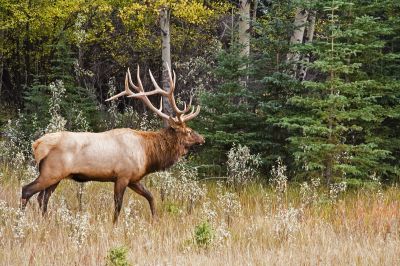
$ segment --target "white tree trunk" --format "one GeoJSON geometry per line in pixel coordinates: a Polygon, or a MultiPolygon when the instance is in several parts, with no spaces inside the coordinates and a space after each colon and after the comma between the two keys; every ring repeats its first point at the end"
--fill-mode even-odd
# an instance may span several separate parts
{"type": "MultiPolygon", "coordinates": [[[[305,28],[309,13],[307,10],[303,9],[298,9],[296,12],[294,24],[294,30],[292,35],[290,39],[290,44],[292,45],[299,44],[303,43],[305,28]]],[[[288,53],[287,58],[287,62],[289,63],[293,63],[293,69],[296,74],[297,66],[297,62],[298,62],[300,58],[300,54],[298,53],[288,53]]]]}
{"type": "Polygon", "coordinates": [[[239,27],[238,31],[239,39],[239,43],[241,46],[241,55],[244,57],[248,57],[250,54],[250,0],[240,0],[239,3],[239,27]]]}
{"type": "MultiPolygon", "coordinates": [[[[170,36],[170,9],[166,7],[162,7],[160,11],[160,24],[162,43],[162,80],[163,88],[168,91],[170,90],[169,80],[167,68],[167,63],[172,71],[171,59],[170,36]]],[[[169,115],[173,115],[172,109],[166,97],[163,97],[163,112],[169,115]]],[[[166,126],[168,125],[168,121],[164,121],[164,125],[166,126]]]]}
{"type": "MultiPolygon", "coordinates": [[[[239,3],[239,17],[238,34],[239,40],[238,40],[240,47],[240,53],[241,57],[246,58],[248,58],[250,54],[250,24],[251,20],[250,13],[250,4],[251,0],[240,0],[239,3]]],[[[248,80],[248,76],[246,75],[247,76],[241,78],[240,81],[244,87],[245,86],[246,86],[248,80]]],[[[247,65],[244,65],[241,69],[241,70],[245,70],[247,67],[247,65]]]]}
{"type": "MultiPolygon", "coordinates": [[[[309,12],[308,21],[308,25],[306,29],[306,34],[305,43],[311,43],[313,40],[315,29],[316,12],[315,11],[311,11],[309,12]]],[[[308,69],[307,65],[303,64],[302,64],[299,71],[299,75],[298,76],[301,81],[306,79],[307,75],[307,71],[308,69]]],[[[303,62],[307,63],[310,61],[310,57],[311,55],[309,53],[305,55],[302,60],[303,62]]]]}
{"type": "Polygon", "coordinates": [[[306,43],[311,43],[313,40],[315,29],[316,16],[316,12],[315,11],[311,11],[309,12],[308,23],[309,23],[307,29],[306,39],[306,43]]]}

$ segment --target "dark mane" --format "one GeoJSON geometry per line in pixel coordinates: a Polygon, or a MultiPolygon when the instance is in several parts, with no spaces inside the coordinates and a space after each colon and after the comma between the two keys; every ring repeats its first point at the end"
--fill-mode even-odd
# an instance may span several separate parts
{"type": "Polygon", "coordinates": [[[146,174],[161,170],[164,170],[170,167],[175,163],[176,163],[181,155],[181,151],[180,142],[177,133],[171,127],[159,130],[158,132],[137,132],[144,140],[144,144],[146,155],[147,161],[146,170],[146,174]]]}

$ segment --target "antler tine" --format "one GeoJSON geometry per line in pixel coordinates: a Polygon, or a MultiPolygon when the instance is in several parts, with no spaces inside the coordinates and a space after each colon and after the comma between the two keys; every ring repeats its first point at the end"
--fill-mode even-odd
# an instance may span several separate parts
{"type": "Polygon", "coordinates": [[[162,112],[163,106],[163,99],[161,96],[160,107],[158,108],[155,107],[148,98],[147,96],[158,94],[167,98],[177,116],[171,118],[175,120],[175,121],[184,122],[192,119],[198,115],[200,111],[200,106],[197,106],[197,108],[192,110],[190,113],[186,114],[188,112],[192,109],[192,102],[193,96],[190,97],[189,104],[184,103],[184,109],[180,110],[177,106],[174,95],[175,86],[176,82],[176,75],[175,71],[171,71],[168,64],[166,64],[170,86],[170,90],[166,91],[160,88],[160,87],[155,80],[153,74],[149,69],[150,78],[155,88],[155,90],[147,92],[144,90],[142,82],[140,78],[140,69],[138,64],[137,71],[137,79],[138,85],[135,85],[132,80],[131,74],[129,68],[128,69],[125,78],[125,90],[107,99],[106,101],[112,100],[122,96],[132,97],[140,99],[154,112],[158,115],[164,119],[170,119],[170,116],[162,112]],[[132,86],[137,92],[136,94],[130,90],[129,86],[132,86]]]}
{"type": "Polygon", "coordinates": [[[173,71],[173,84],[175,88],[176,80],[176,74],[174,70],[173,71]]]}
{"type": "Polygon", "coordinates": [[[173,70],[174,76],[172,76],[170,67],[169,67],[168,63],[166,63],[166,67],[167,69],[168,75],[170,86],[170,94],[173,96],[175,88],[175,82],[176,78],[175,73],[173,70]]]}
{"type": "Polygon", "coordinates": [[[162,102],[160,109],[156,108],[151,102],[148,98],[147,95],[151,95],[159,93],[163,94],[164,93],[162,92],[167,93],[162,90],[157,88],[156,89],[155,91],[145,92],[140,78],[140,70],[138,65],[137,74],[138,86],[135,85],[132,80],[131,75],[129,68],[126,74],[125,81],[125,91],[122,92],[114,96],[113,96],[105,101],[109,101],[125,95],[127,95],[127,97],[133,97],[141,99],[151,110],[164,119],[169,119],[170,117],[169,115],[165,114],[161,111],[162,109],[162,102]],[[129,89],[129,85],[130,85],[139,93],[134,93],[129,89]]]}
{"type": "Polygon", "coordinates": [[[185,102],[184,107],[184,111],[182,112],[186,113],[191,109],[192,105],[193,95],[191,95],[190,98],[188,106],[187,107],[185,102]]]}
{"type": "Polygon", "coordinates": [[[176,82],[176,75],[174,70],[173,73],[173,77],[171,71],[171,70],[168,64],[169,63],[166,63],[166,67],[167,69],[170,86],[170,89],[168,97],[173,109],[176,114],[178,120],[182,122],[184,122],[181,120],[181,116],[188,111],[188,110],[185,102],[184,109],[185,110],[180,110],[177,106],[176,101],[174,95],[175,86],[176,82]]]}
{"type": "Polygon", "coordinates": [[[160,108],[158,109],[161,113],[163,106],[163,100],[161,96],[160,103],[160,108]]]}
{"type": "Polygon", "coordinates": [[[161,95],[169,97],[169,92],[167,92],[161,89],[156,82],[150,70],[149,69],[151,79],[153,83],[153,84],[156,88],[155,90],[147,92],[144,91],[142,83],[140,77],[139,71],[138,69],[137,80],[138,78],[139,88],[136,90],[140,93],[133,94],[126,97],[134,97],[149,96],[157,94],[161,94],[161,95]]]}
{"type": "Polygon", "coordinates": [[[139,85],[138,87],[141,92],[144,92],[143,86],[140,78],[140,68],[138,64],[137,67],[137,77],[138,85],[139,85]]]}
{"type": "MultiPolygon", "coordinates": [[[[129,68],[126,74],[125,81],[125,89],[124,91],[105,100],[106,101],[110,101],[125,95],[132,95],[133,93],[129,88],[128,81],[128,77],[130,76],[129,72],[129,68]]],[[[134,87],[136,87],[135,85],[134,87]]]]}
{"type": "Polygon", "coordinates": [[[165,91],[161,89],[155,80],[152,73],[150,69],[149,68],[149,72],[151,80],[154,86],[157,90],[160,90],[165,92],[165,91]]]}
{"type": "Polygon", "coordinates": [[[189,121],[190,120],[194,118],[199,114],[201,107],[198,105],[195,111],[193,108],[192,112],[186,115],[183,115],[182,119],[180,120],[183,122],[189,121]]]}
{"type": "MultiPolygon", "coordinates": [[[[141,92],[140,88],[133,83],[131,75],[129,68],[128,67],[127,74],[129,83],[136,91],[141,92]]],[[[129,95],[131,95],[135,94],[133,93],[131,94],[129,95]]]]}

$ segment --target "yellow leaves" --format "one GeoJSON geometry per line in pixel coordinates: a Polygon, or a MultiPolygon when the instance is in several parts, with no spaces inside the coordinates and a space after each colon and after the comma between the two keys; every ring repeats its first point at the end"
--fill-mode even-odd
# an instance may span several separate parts
{"type": "Polygon", "coordinates": [[[153,17],[159,14],[160,9],[164,7],[171,9],[171,16],[178,18],[188,23],[202,25],[219,14],[223,13],[230,8],[230,4],[228,2],[220,1],[216,1],[209,4],[208,6],[204,5],[204,1],[198,0],[154,0],[152,1],[144,1],[141,3],[131,3],[122,8],[120,14],[121,19],[126,22],[133,17],[137,20],[142,21],[147,20],[148,16],[153,17]]]}
{"type": "Polygon", "coordinates": [[[148,11],[146,6],[138,3],[133,3],[129,5],[122,8],[119,14],[119,16],[125,24],[130,24],[132,20],[136,23],[133,24],[140,24],[144,22],[146,15],[148,11]]]}
{"type": "Polygon", "coordinates": [[[126,3],[120,7],[119,16],[125,25],[134,30],[138,30],[144,33],[142,28],[151,26],[151,24],[155,25],[161,8],[165,7],[171,9],[171,16],[179,19],[187,23],[193,24],[202,25],[219,15],[227,11],[231,6],[228,1],[212,1],[208,6],[204,5],[204,1],[198,0],[151,0],[146,1],[140,1],[139,3],[134,1],[126,3]]]}
{"type": "Polygon", "coordinates": [[[204,1],[198,0],[160,0],[156,1],[152,1],[152,12],[159,13],[160,9],[163,7],[169,8],[171,11],[171,15],[184,21],[188,23],[200,25],[204,24],[215,16],[224,12],[230,8],[230,4],[228,2],[220,1],[212,1],[208,6],[204,5],[204,1]]]}
{"type": "Polygon", "coordinates": [[[173,5],[172,6],[172,12],[175,17],[182,19],[190,23],[195,24],[203,24],[207,22],[214,14],[213,10],[209,9],[201,3],[199,2],[184,0],[180,1],[179,1],[173,5]]]}
{"type": "Polygon", "coordinates": [[[234,4],[229,1],[213,1],[210,3],[211,9],[213,9],[214,10],[216,14],[223,14],[225,13],[233,7],[235,6],[234,4]]]}
{"type": "Polygon", "coordinates": [[[30,31],[43,31],[55,24],[55,20],[61,19],[65,19],[75,12],[79,11],[79,7],[85,0],[70,0],[48,1],[43,0],[41,1],[32,1],[29,5],[28,1],[24,1],[17,3],[9,2],[5,2],[3,6],[2,14],[6,14],[5,19],[1,24],[0,29],[9,29],[16,28],[24,24],[29,23],[30,31]]]}
{"type": "Polygon", "coordinates": [[[135,40],[132,44],[136,49],[143,50],[158,50],[160,45],[159,38],[159,14],[162,7],[168,8],[171,12],[172,23],[171,28],[173,37],[172,41],[177,48],[189,40],[194,41],[206,38],[194,30],[190,31],[187,26],[187,24],[201,25],[203,27],[210,24],[211,21],[231,8],[231,6],[228,1],[210,1],[206,6],[203,0],[152,0],[128,1],[120,0],[118,7],[118,15],[129,34],[135,40]]]}
{"type": "Polygon", "coordinates": [[[130,30],[135,32],[135,44],[137,47],[144,46],[148,45],[149,39],[150,38],[152,25],[156,24],[156,15],[147,5],[138,3],[131,3],[121,8],[119,15],[124,25],[130,30]]]}
{"type": "Polygon", "coordinates": [[[100,12],[107,13],[111,13],[111,12],[113,8],[110,4],[104,3],[106,4],[100,5],[98,5],[98,11],[100,12]]]}
{"type": "MultiPolygon", "coordinates": [[[[189,41],[203,40],[207,38],[187,24],[198,25],[202,28],[212,25],[212,20],[230,8],[229,1],[179,0],[56,0],[32,0],[28,1],[6,0],[0,0],[1,10],[0,30],[5,30],[7,34],[19,36],[22,40],[28,37],[32,43],[41,43],[43,47],[55,41],[61,32],[70,43],[99,43],[112,46],[111,50],[118,46],[114,36],[123,33],[125,37],[132,38],[132,43],[122,45],[131,45],[134,50],[152,51],[158,50],[160,45],[159,14],[161,8],[166,6],[171,12],[171,30],[174,34],[172,42],[178,47],[189,41]],[[80,40],[76,37],[81,30],[84,38],[80,40]],[[77,24],[77,17],[83,20],[77,24]]],[[[46,47],[43,52],[47,52],[46,47]]]]}
{"type": "Polygon", "coordinates": [[[26,4],[27,3],[25,3],[24,3],[2,2],[2,16],[0,22],[0,30],[3,30],[15,28],[19,25],[28,21],[28,8],[26,4]]]}

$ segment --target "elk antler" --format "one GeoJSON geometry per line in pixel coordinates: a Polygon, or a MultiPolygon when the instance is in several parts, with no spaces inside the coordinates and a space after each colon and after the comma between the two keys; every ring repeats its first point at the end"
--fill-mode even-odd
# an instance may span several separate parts
{"type": "Polygon", "coordinates": [[[173,77],[170,69],[167,63],[168,78],[169,76],[170,91],[168,91],[161,89],[155,80],[153,76],[151,71],[149,70],[150,77],[153,84],[156,90],[145,92],[140,78],[140,74],[139,65],[137,68],[137,77],[138,85],[136,86],[132,81],[131,74],[129,68],[128,68],[125,79],[125,89],[124,91],[109,98],[105,101],[110,101],[122,96],[132,97],[140,99],[154,112],[161,117],[168,120],[171,117],[174,121],[183,123],[192,119],[198,115],[200,111],[200,105],[195,109],[191,107],[192,100],[191,96],[188,106],[184,102],[184,109],[180,110],[177,106],[174,96],[175,85],[176,81],[176,75],[173,70],[173,77]],[[162,99],[161,97],[160,108],[156,108],[150,101],[147,96],[155,95],[157,94],[166,97],[171,105],[175,113],[175,117],[172,117],[162,112],[162,99]],[[137,93],[132,92],[129,87],[129,85],[135,89],[137,93]],[[188,112],[191,110],[190,114],[188,112]]]}

